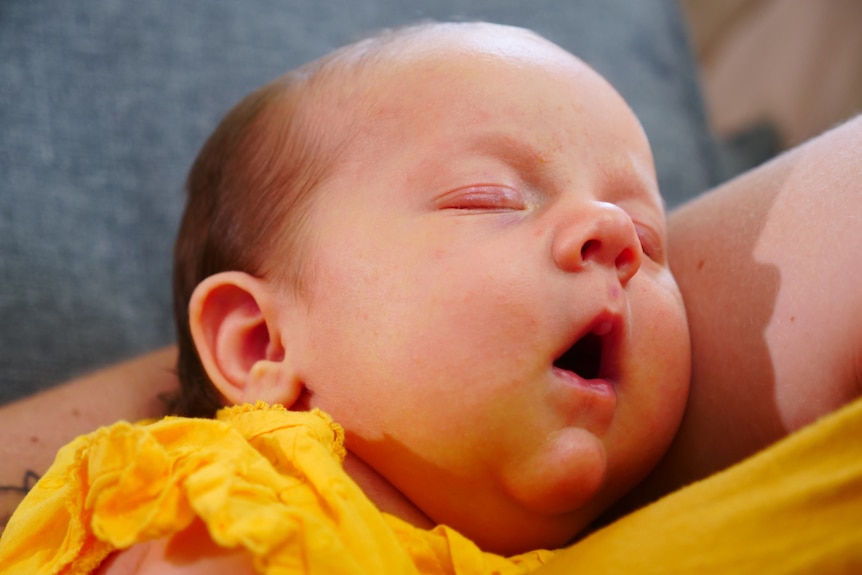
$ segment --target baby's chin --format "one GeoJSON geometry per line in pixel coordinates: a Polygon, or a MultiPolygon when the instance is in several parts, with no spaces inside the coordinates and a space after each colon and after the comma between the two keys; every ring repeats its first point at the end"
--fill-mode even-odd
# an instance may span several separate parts
{"type": "Polygon", "coordinates": [[[506,482],[510,495],[524,507],[536,513],[552,515],[569,512],[581,508],[594,498],[604,483],[607,472],[607,458],[604,446],[591,432],[578,428],[566,428],[550,435],[544,445],[527,459],[518,462],[517,468],[509,468],[507,475],[511,480],[506,482]]]}
{"type": "Polygon", "coordinates": [[[502,473],[504,489],[511,502],[521,511],[522,516],[512,520],[512,530],[518,536],[510,542],[503,541],[505,536],[494,542],[486,540],[484,547],[499,553],[512,554],[534,549],[555,549],[569,544],[602,512],[609,502],[610,496],[605,491],[608,468],[606,453],[603,443],[591,433],[582,429],[568,428],[550,435],[542,450],[505,468],[502,473]]]}

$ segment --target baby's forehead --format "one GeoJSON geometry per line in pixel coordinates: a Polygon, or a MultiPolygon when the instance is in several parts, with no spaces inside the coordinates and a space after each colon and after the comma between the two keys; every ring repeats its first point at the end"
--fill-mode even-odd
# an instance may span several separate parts
{"type": "Polygon", "coordinates": [[[413,55],[426,58],[438,56],[442,58],[489,61],[497,59],[516,63],[525,68],[561,63],[583,65],[579,58],[533,31],[516,27],[484,24],[460,29],[432,30],[424,34],[417,34],[411,42],[413,55]]]}
{"type": "Polygon", "coordinates": [[[329,76],[345,74],[356,79],[365,76],[372,78],[397,70],[400,75],[409,75],[412,66],[424,63],[454,63],[494,59],[520,62],[522,66],[529,66],[531,59],[535,65],[547,64],[552,61],[583,64],[577,57],[550,41],[530,30],[518,27],[482,22],[462,23],[434,23],[415,25],[387,31],[344,47],[321,59],[321,69],[333,68],[338,72],[329,76]]]}
{"type": "Polygon", "coordinates": [[[580,59],[530,30],[509,26],[484,23],[446,23],[422,25],[395,30],[349,45],[322,59],[310,85],[315,94],[311,99],[323,104],[315,107],[321,114],[321,121],[331,118],[342,122],[346,113],[358,121],[375,120],[374,113],[380,109],[372,104],[392,104],[397,107],[410,106],[411,85],[430,76],[440,85],[466,68],[480,69],[484,66],[501,65],[520,70],[526,75],[537,70],[563,66],[571,70],[577,70],[582,78],[581,89],[598,90],[604,80],[580,59]]]}
{"type": "MultiPolygon", "coordinates": [[[[345,133],[345,125],[354,137],[346,139],[345,156],[353,156],[358,152],[367,161],[367,153],[390,152],[393,137],[398,139],[400,149],[417,135],[416,120],[428,115],[451,115],[456,108],[473,107],[476,117],[499,112],[495,90],[458,92],[466,86],[476,86],[467,78],[487,63],[501,66],[495,73],[524,73],[527,80],[536,78],[534,71],[554,83],[535,90],[567,91],[572,102],[584,97],[588,100],[617,101],[628,110],[623,100],[604,79],[576,57],[530,31],[503,26],[480,24],[468,24],[426,26],[394,32],[391,36],[378,37],[347,47],[326,64],[330,67],[325,88],[314,98],[318,125],[324,128],[323,137],[330,138],[331,133],[345,133]],[[451,90],[437,90],[440,85],[451,85],[451,90]],[[354,146],[363,136],[370,136],[359,146],[354,146]],[[437,106],[440,97],[446,100],[445,106],[437,106]]],[[[602,123],[602,132],[611,132],[614,124],[629,144],[634,142],[639,154],[651,168],[652,160],[648,142],[633,113],[615,113],[608,123],[602,123]]],[[[558,127],[553,110],[536,102],[541,125],[550,123],[558,127]]],[[[458,141],[470,138],[467,124],[458,126],[458,141]]],[[[452,123],[441,117],[441,122],[435,122],[430,126],[436,130],[452,123]]],[[[547,134],[554,134],[557,128],[549,129],[547,134]]],[[[484,128],[488,122],[476,122],[484,128]]]]}

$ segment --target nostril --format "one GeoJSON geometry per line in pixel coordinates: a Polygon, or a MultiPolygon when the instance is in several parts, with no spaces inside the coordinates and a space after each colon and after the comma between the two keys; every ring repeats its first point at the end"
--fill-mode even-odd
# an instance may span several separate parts
{"type": "MultiPolygon", "coordinates": [[[[602,255],[603,244],[600,240],[590,239],[585,242],[581,248],[581,260],[585,262],[592,259],[598,259],[607,264],[611,264],[612,252],[610,251],[602,255]]],[[[613,262],[616,268],[622,270],[630,267],[637,261],[637,256],[633,250],[629,248],[623,248],[617,255],[613,262]]]]}
{"type": "Polygon", "coordinates": [[[640,268],[642,258],[640,250],[627,248],[620,253],[615,261],[615,264],[620,282],[624,285],[637,273],[640,268]]]}
{"type": "Polygon", "coordinates": [[[634,251],[630,249],[624,249],[618,256],[615,261],[615,264],[618,269],[629,268],[635,261],[636,257],[634,251]]]}
{"type": "Polygon", "coordinates": [[[581,258],[584,262],[589,259],[600,249],[601,245],[599,241],[594,239],[586,240],[581,249],[581,258]]]}

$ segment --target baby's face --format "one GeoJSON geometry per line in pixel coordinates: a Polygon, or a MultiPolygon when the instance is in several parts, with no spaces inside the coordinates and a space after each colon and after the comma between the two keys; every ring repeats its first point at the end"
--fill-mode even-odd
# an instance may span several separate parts
{"type": "Polygon", "coordinates": [[[374,73],[367,122],[347,153],[348,161],[324,185],[311,216],[306,325],[291,328],[300,343],[300,372],[311,394],[310,405],[324,409],[346,428],[348,450],[374,468],[436,522],[451,524],[487,548],[501,552],[564,544],[604,508],[646,474],[667,448],[683,411],[689,377],[688,335],[681,296],[667,266],[664,216],[647,141],[631,110],[599,76],[561,49],[522,31],[488,27],[454,38],[420,42],[374,73]]]}

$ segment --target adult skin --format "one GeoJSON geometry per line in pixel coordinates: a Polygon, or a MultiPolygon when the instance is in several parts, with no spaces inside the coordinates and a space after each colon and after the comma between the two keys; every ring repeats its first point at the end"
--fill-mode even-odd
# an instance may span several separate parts
{"type": "Polygon", "coordinates": [[[165,407],[160,397],[177,386],[174,368],[176,353],[172,346],[110,367],[0,408],[0,513],[0,532],[26,492],[51,463],[57,450],[76,436],[120,419],[137,420],[159,416],[165,407]]]}
{"type": "MultiPolygon", "coordinates": [[[[686,301],[691,331],[694,369],[689,403],[678,436],[655,472],[610,514],[619,514],[740,460],[860,395],[862,384],[862,298],[862,266],[857,266],[856,251],[862,240],[862,116],[706,194],[670,214],[670,262],[686,301]]],[[[35,478],[48,467],[56,450],[75,436],[119,419],[136,420],[160,415],[163,404],[158,397],[176,386],[173,370],[175,351],[170,347],[0,408],[0,526],[35,478]]]]}

